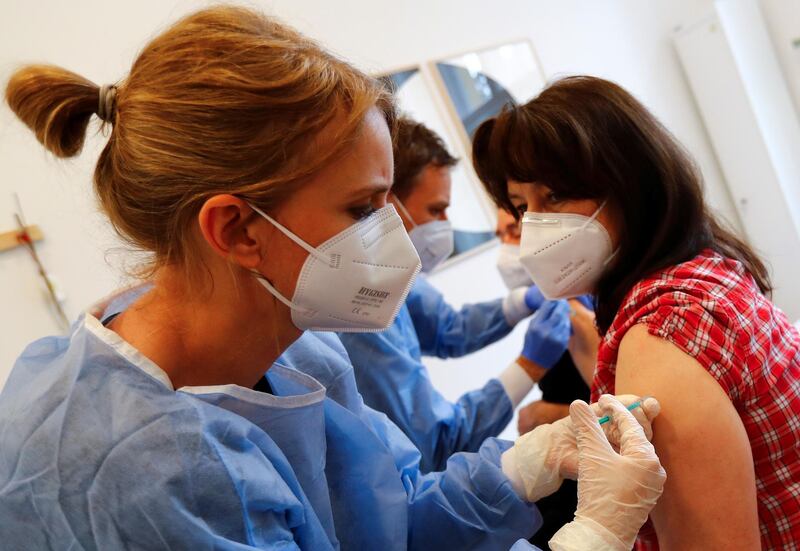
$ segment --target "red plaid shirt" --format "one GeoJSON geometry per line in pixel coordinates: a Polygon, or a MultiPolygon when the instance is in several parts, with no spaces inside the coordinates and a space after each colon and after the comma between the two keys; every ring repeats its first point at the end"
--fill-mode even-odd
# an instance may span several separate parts
{"type": "MultiPolygon", "coordinates": [[[[616,363],[620,344],[627,331],[636,324],[645,324],[650,334],[665,339],[696,360],[712,375],[726,392],[741,418],[749,438],[754,461],[761,540],[763,549],[800,550],[800,335],[783,313],[761,294],[755,282],[739,262],[725,258],[711,251],[705,251],[693,259],[640,281],[628,294],[600,346],[592,391],[593,400],[606,393],[614,394],[616,363]]],[[[655,533],[649,523],[640,532],[636,548],[640,550],[659,549],[655,533]]]]}

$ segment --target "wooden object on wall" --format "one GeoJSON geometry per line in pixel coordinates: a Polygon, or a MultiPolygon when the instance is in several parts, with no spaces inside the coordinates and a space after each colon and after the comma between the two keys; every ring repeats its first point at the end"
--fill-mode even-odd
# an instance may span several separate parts
{"type": "MultiPolygon", "coordinates": [[[[0,252],[10,250],[22,245],[20,238],[21,233],[19,229],[16,229],[11,231],[0,233],[0,252]]],[[[33,241],[41,241],[43,238],[43,234],[40,228],[36,225],[31,225],[26,227],[26,232],[33,241]]]]}

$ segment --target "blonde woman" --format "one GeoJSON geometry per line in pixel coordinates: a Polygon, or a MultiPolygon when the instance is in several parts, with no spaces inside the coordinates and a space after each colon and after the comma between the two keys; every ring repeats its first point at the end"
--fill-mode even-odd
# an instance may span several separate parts
{"type": "Polygon", "coordinates": [[[531,502],[569,475],[575,477],[581,449],[581,476],[588,476],[586,508],[559,536],[567,544],[594,548],[595,541],[628,541],[659,494],[664,474],[641,428],[617,401],[609,398],[604,408],[615,413],[609,436],[620,444],[622,456],[612,450],[587,404],[574,404],[573,418],[512,444],[490,439],[476,454],[457,454],[444,472],[421,475],[418,450],[385,418],[362,405],[346,354],[335,335],[316,330],[365,331],[388,326],[419,268],[419,260],[394,209],[385,203],[392,176],[392,104],[375,82],[284,25],[244,9],[220,6],[184,18],[146,46],[121,84],[100,87],[75,74],[56,67],[25,67],[14,74],[5,92],[9,105],[52,153],[65,158],[80,152],[89,120],[96,114],[112,131],[95,170],[95,188],[104,211],[123,238],[153,256],[147,273],[154,284],[126,308],[101,320],[87,314],[77,320],[68,336],[44,338],[30,345],[16,363],[0,399],[0,542],[11,549],[382,549],[507,548],[536,529],[539,518],[531,502]],[[608,473],[627,470],[606,497],[608,473]]]}

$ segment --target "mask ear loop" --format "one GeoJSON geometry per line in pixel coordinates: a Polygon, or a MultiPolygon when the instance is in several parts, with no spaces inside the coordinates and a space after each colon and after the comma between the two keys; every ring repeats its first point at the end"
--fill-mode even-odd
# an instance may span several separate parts
{"type": "MultiPolygon", "coordinates": [[[[273,334],[276,354],[276,360],[281,354],[280,340],[277,321],[277,316],[273,314],[272,319],[273,334]]],[[[276,301],[277,297],[273,294],[273,306],[277,305],[276,301]]],[[[278,310],[275,307],[274,310],[278,310]]],[[[266,377],[266,373],[264,376],[266,377]]]]}
{"type": "MultiPolygon", "coordinates": [[[[591,223],[596,220],[602,210],[607,204],[608,200],[606,199],[598,208],[595,212],[586,222],[581,228],[581,232],[591,223]]],[[[620,248],[616,248],[607,259],[602,262],[604,267],[608,265],[618,252],[620,248]]]]}
{"type": "Polygon", "coordinates": [[[607,204],[608,200],[606,199],[589,218],[580,229],[582,232],[587,227],[594,221],[596,220],[600,213],[607,204]]]}
{"type": "Polygon", "coordinates": [[[312,247],[270,216],[257,207],[249,203],[247,204],[256,212],[268,221],[279,230],[287,237],[304,249],[310,254],[326,264],[331,262],[331,258],[325,254],[312,247]]]}
{"type": "Polygon", "coordinates": [[[611,255],[604,261],[603,265],[604,267],[608,265],[613,259],[617,254],[619,250],[619,248],[618,248],[614,251],[613,251],[611,255]]]}
{"type": "MultiPolygon", "coordinates": [[[[307,244],[293,233],[260,209],[249,203],[248,204],[252,209],[272,224],[290,239],[307,251],[316,258],[328,264],[332,261],[324,254],[307,244]]],[[[298,305],[287,298],[271,284],[265,276],[257,271],[251,269],[251,273],[256,277],[260,284],[266,288],[273,296],[289,308],[298,311],[312,315],[313,311],[298,305]]]]}
{"type": "Polygon", "coordinates": [[[276,298],[292,310],[298,310],[302,312],[312,312],[308,309],[300,306],[288,299],[273,286],[264,275],[252,269],[251,272],[266,289],[276,298]]]}
{"type": "Polygon", "coordinates": [[[400,200],[396,195],[397,194],[391,193],[401,211],[415,228],[418,226],[406,208],[400,200]]]}

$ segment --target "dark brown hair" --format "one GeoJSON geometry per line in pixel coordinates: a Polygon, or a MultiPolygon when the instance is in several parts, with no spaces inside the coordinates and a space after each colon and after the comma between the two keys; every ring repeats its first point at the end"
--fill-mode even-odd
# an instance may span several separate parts
{"type": "Polygon", "coordinates": [[[416,180],[425,167],[432,165],[436,167],[448,167],[456,165],[459,160],[450,154],[440,137],[424,125],[408,118],[402,117],[397,120],[393,142],[394,158],[394,178],[392,191],[401,201],[405,199],[413,189],[416,180]]]}
{"type": "Polygon", "coordinates": [[[497,204],[520,217],[508,196],[507,180],[542,183],[564,199],[609,199],[609,205],[620,217],[621,228],[619,250],[598,284],[596,291],[597,324],[602,334],[606,332],[626,295],[635,284],[650,274],[688,260],[707,248],[741,262],[765,294],[772,290],[767,268],[751,248],[718,221],[704,202],[701,177],[691,157],[665,127],[639,102],[620,86],[602,79],[586,76],[576,76],[558,80],[547,87],[539,96],[522,106],[506,108],[500,115],[483,123],[476,132],[473,145],[473,162],[478,175],[497,204]]]}
{"type": "MultiPolygon", "coordinates": [[[[391,131],[395,117],[393,99],[382,85],[285,24],[251,9],[218,5],[182,18],[148,43],[133,64],[129,75],[116,86],[115,104],[104,117],[111,129],[109,140],[101,154],[94,173],[95,188],[101,204],[118,233],[137,249],[152,253],[152,262],[142,270],[144,276],[167,263],[184,267],[190,276],[198,259],[189,239],[196,214],[208,197],[222,193],[238,194],[269,212],[324,165],[344,152],[359,134],[366,111],[376,106],[383,114],[391,131]],[[316,137],[336,118],[336,134],[324,143],[316,137]]],[[[46,148],[60,158],[80,154],[91,117],[99,112],[100,87],[86,78],[56,66],[25,66],[13,74],[4,93],[10,107],[46,148]]]]}

